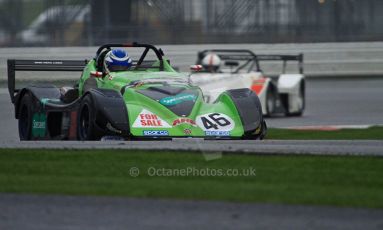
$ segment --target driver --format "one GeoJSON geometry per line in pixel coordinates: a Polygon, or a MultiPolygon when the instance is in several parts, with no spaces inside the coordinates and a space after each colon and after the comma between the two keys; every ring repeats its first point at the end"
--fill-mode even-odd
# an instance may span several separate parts
{"type": "Polygon", "coordinates": [[[126,51],[122,49],[113,49],[108,52],[105,56],[104,61],[104,68],[107,73],[111,72],[124,71],[128,70],[132,65],[132,59],[131,59],[126,51]]]}
{"type": "Polygon", "coordinates": [[[218,55],[211,53],[209,53],[204,57],[202,61],[202,65],[205,71],[213,73],[219,72],[219,68],[221,63],[221,60],[218,55]]]}

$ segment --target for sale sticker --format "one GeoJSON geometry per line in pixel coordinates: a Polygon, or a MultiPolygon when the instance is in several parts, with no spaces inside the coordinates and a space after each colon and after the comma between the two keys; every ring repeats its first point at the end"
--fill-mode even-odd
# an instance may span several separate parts
{"type": "Polygon", "coordinates": [[[171,127],[167,122],[162,119],[157,115],[145,109],[143,109],[137,117],[134,123],[133,122],[133,127],[138,128],[159,128],[157,127],[166,128],[171,128],[171,127]]]}

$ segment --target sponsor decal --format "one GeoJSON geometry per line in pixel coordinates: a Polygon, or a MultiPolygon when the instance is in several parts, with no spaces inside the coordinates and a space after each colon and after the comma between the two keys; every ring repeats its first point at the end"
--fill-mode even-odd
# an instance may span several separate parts
{"type": "Polygon", "coordinates": [[[138,128],[171,128],[171,126],[165,121],[155,114],[145,109],[143,109],[137,117],[134,123],[133,122],[133,127],[138,128]]]}
{"type": "Polygon", "coordinates": [[[38,129],[45,129],[46,123],[42,121],[38,121],[34,120],[33,123],[33,128],[38,129]]]}
{"type": "Polygon", "coordinates": [[[177,126],[183,124],[188,124],[194,126],[196,126],[196,122],[193,120],[189,118],[179,118],[175,120],[174,120],[172,124],[173,126],[177,126]]]}
{"type": "Polygon", "coordinates": [[[58,99],[45,98],[41,98],[40,100],[43,106],[44,109],[45,107],[45,106],[48,102],[53,103],[58,103],[62,100],[58,99]]]}
{"type": "Polygon", "coordinates": [[[264,79],[266,78],[261,78],[254,80],[252,84],[251,89],[253,91],[258,95],[260,94],[263,89],[265,85],[266,80],[264,79]]]}
{"type": "Polygon", "coordinates": [[[36,113],[33,115],[32,122],[32,136],[35,137],[43,137],[45,136],[46,126],[46,115],[43,113],[36,113]]]}
{"type": "Polygon", "coordinates": [[[64,63],[61,61],[34,61],[34,64],[40,64],[49,65],[58,64],[60,65],[64,63]]]}
{"type": "Polygon", "coordinates": [[[169,134],[169,132],[165,130],[145,130],[144,132],[143,130],[143,135],[146,136],[168,136],[169,134]]]}
{"type": "Polygon", "coordinates": [[[184,129],[183,131],[185,135],[191,135],[192,132],[191,129],[184,129]]]}
{"type": "Polygon", "coordinates": [[[234,121],[228,116],[224,114],[220,113],[208,113],[210,114],[205,114],[197,117],[196,122],[197,124],[202,130],[207,131],[230,131],[234,129],[235,125],[234,121]]]}
{"type": "Polygon", "coordinates": [[[192,101],[196,100],[197,96],[193,94],[188,94],[182,93],[174,96],[166,97],[159,100],[161,101],[159,101],[162,105],[169,106],[177,105],[178,104],[187,101],[192,101]]]}
{"type": "Polygon", "coordinates": [[[205,135],[208,136],[230,136],[230,132],[228,131],[205,131],[205,135]]]}

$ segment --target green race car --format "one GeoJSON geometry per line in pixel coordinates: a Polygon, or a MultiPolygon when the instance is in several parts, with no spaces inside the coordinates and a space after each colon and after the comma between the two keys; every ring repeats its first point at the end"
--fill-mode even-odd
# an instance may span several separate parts
{"type": "Polygon", "coordinates": [[[262,116],[261,104],[256,94],[247,88],[224,91],[213,103],[205,103],[200,88],[189,83],[189,77],[175,71],[164,57],[162,50],[147,44],[131,43],[133,44],[109,44],[101,46],[98,50],[95,58],[89,61],[53,60],[8,60],[8,86],[11,98],[15,108],[15,116],[18,121],[20,140],[61,140],[140,139],[167,139],[185,137],[196,137],[208,139],[263,139],[267,132],[266,124],[262,116]],[[59,88],[49,84],[36,84],[20,89],[15,88],[15,75],[16,71],[82,71],[81,77],[74,87],[63,87],[59,88]],[[142,53],[128,70],[115,72],[105,72],[104,63],[105,54],[115,47],[127,49],[142,49],[142,53]]]}

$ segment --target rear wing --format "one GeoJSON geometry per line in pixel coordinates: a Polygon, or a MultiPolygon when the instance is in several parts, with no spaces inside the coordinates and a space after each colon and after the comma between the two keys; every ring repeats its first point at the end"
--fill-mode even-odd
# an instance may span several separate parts
{"type": "Polygon", "coordinates": [[[83,70],[86,65],[88,61],[86,60],[81,61],[75,60],[23,60],[7,59],[8,79],[8,88],[10,95],[12,103],[14,103],[16,94],[18,93],[20,89],[17,89],[15,85],[16,79],[16,72],[19,71],[64,71],[73,72],[71,71],[79,72],[83,71],[83,70]]]}
{"type": "Polygon", "coordinates": [[[251,51],[250,50],[238,49],[211,49],[209,50],[205,50],[198,52],[198,58],[197,62],[201,62],[204,57],[209,53],[213,53],[218,55],[222,60],[251,60],[256,59],[256,55],[251,51]]]}
{"type": "Polygon", "coordinates": [[[304,71],[303,62],[303,53],[296,55],[256,55],[258,61],[283,61],[283,73],[287,72],[286,71],[286,66],[288,61],[298,61],[298,66],[300,75],[301,73],[302,75],[304,71]]]}
{"type": "Polygon", "coordinates": [[[286,70],[286,66],[288,61],[298,61],[299,74],[303,74],[304,71],[303,66],[303,54],[293,55],[260,55],[256,54],[250,50],[244,49],[208,49],[210,50],[205,50],[198,52],[196,64],[201,64],[204,57],[209,53],[213,53],[219,56],[223,60],[251,61],[255,61],[255,66],[257,71],[261,71],[259,63],[261,61],[283,61],[283,74],[286,70]]]}
{"type": "Polygon", "coordinates": [[[246,68],[249,70],[255,69],[259,72],[260,68],[259,63],[258,63],[256,54],[251,51],[252,50],[242,49],[207,49],[209,50],[205,50],[198,52],[196,64],[201,66],[203,58],[207,55],[207,54],[212,53],[216,54],[221,60],[226,61],[242,61],[245,62],[234,71],[237,71],[241,69],[246,68]]]}

